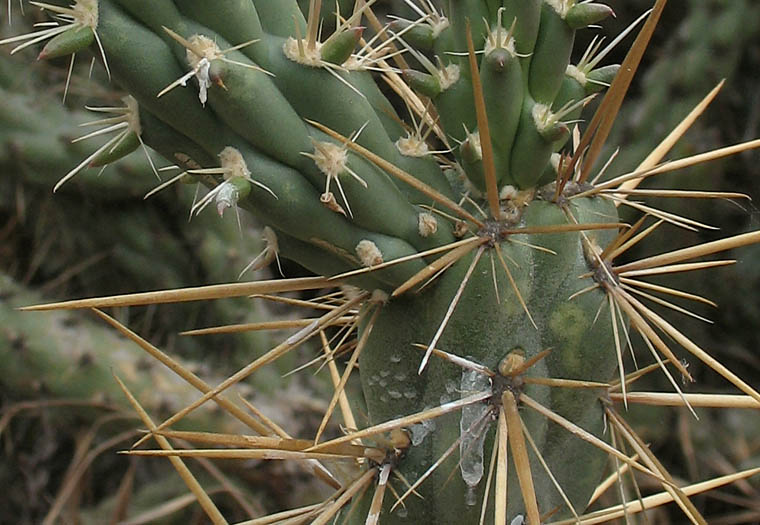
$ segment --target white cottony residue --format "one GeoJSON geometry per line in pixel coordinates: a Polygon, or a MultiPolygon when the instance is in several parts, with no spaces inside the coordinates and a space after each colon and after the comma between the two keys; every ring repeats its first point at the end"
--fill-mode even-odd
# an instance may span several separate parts
{"type": "Polygon", "coordinates": [[[468,506],[474,506],[477,502],[477,495],[474,486],[468,486],[465,495],[465,504],[468,506]]]}
{"type": "Polygon", "coordinates": [[[455,381],[449,381],[444,384],[446,393],[442,394],[439,399],[441,406],[450,402],[454,399],[459,397],[458,386],[455,381]]]}
{"type": "Polygon", "coordinates": [[[525,522],[523,515],[517,515],[510,523],[510,525],[523,525],[525,522]]]}
{"type": "Polygon", "coordinates": [[[208,90],[211,86],[210,75],[210,62],[204,57],[199,64],[198,70],[195,75],[199,83],[199,101],[205,106],[207,99],[207,94],[208,90]]]}
{"type": "Polygon", "coordinates": [[[434,431],[436,427],[435,420],[429,419],[413,425],[410,427],[412,444],[416,446],[420,445],[426,436],[434,431]]]}
{"type": "MultiPolygon", "coordinates": [[[[486,423],[485,419],[490,408],[487,404],[477,403],[462,407],[460,423],[460,466],[462,477],[470,490],[477,486],[481,479],[484,471],[483,458],[484,439],[486,434],[486,423]]],[[[489,382],[488,377],[476,371],[464,368],[461,379],[461,392],[464,397],[489,389],[489,382]]]]}

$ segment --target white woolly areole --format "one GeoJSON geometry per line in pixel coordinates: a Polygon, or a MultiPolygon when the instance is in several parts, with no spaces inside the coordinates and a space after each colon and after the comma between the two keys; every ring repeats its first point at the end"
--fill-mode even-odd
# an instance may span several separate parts
{"type": "Polygon", "coordinates": [[[240,177],[244,179],[249,179],[251,174],[241,153],[235,148],[230,146],[226,146],[219,155],[220,161],[222,166],[225,170],[225,179],[230,179],[236,177],[240,177]]]}
{"type": "Polygon", "coordinates": [[[344,147],[330,142],[317,141],[312,139],[315,149],[312,157],[316,165],[320,171],[329,177],[335,178],[346,171],[348,159],[348,152],[344,147]]]}
{"type": "Polygon", "coordinates": [[[321,55],[321,49],[322,43],[318,42],[314,42],[314,46],[310,48],[305,40],[298,40],[290,36],[283,45],[283,51],[286,57],[291,60],[300,64],[315,67],[321,67],[323,63],[321,55]]]}
{"type": "Polygon", "coordinates": [[[551,107],[545,104],[538,103],[533,106],[532,113],[535,125],[540,132],[547,129],[556,123],[555,114],[551,111],[551,107]]]}
{"type": "Polygon", "coordinates": [[[459,65],[453,63],[448,65],[444,68],[438,71],[437,77],[442,91],[446,90],[458,81],[460,77],[460,69],[459,65]]]}
{"type": "Polygon", "coordinates": [[[355,250],[361,261],[365,267],[372,267],[383,263],[383,257],[381,252],[374,242],[366,239],[359,242],[356,247],[355,250]]]}
{"type": "Polygon", "coordinates": [[[420,235],[424,238],[436,233],[438,228],[438,225],[436,217],[430,213],[426,212],[421,212],[418,216],[418,230],[420,235]]]}
{"type": "Polygon", "coordinates": [[[509,31],[502,27],[491,31],[490,35],[486,39],[484,47],[484,55],[488,55],[494,50],[498,48],[506,49],[513,57],[517,56],[514,39],[513,37],[509,36],[509,31]]]}
{"type": "Polygon", "coordinates": [[[423,157],[429,154],[429,148],[426,142],[418,137],[413,135],[399,138],[395,144],[398,150],[402,155],[410,157],[423,157]]]}
{"type": "Polygon", "coordinates": [[[80,24],[87,27],[90,27],[93,31],[97,28],[99,13],[97,0],[78,0],[72,8],[73,14],[73,18],[80,24]]]}
{"type": "Polygon", "coordinates": [[[574,65],[571,64],[566,67],[566,75],[576,80],[583,86],[585,86],[588,80],[586,75],[584,72],[574,65]]]}
{"type": "Polygon", "coordinates": [[[499,200],[512,200],[516,198],[518,194],[517,188],[511,185],[504,185],[500,191],[499,196],[499,200]]]}

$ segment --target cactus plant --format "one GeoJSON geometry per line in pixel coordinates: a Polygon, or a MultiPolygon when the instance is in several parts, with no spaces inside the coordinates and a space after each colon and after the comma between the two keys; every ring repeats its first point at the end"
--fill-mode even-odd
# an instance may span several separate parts
{"type": "MultiPolygon", "coordinates": [[[[349,523],[477,523],[487,516],[496,524],[580,521],[610,461],[616,471],[632,469],[656,481],[693,523],[706,523],[687,495],[697,489],[680,487],[622,417],[619,405],[673,399],[666,394],[638,395],[630,387],[642,374],[658,368],[669,378],[681,406],[726,403],[757,408],[760,394],[678,330],[643,301],[683,311],[663,296],[707,302],[703,297],[645,282],[643,276],[719,266],[727,261],[689,261],[760,240],[756,231],[633,261],[617,261],[663,222],[690,229],[703,225],[633,200],[652,194],[637,187],[641,180],[760,145],[755,141],[680,160],[662,163],[672,144],[703,108],[699,107],[633,171],[608,177],[597,160],[628,86],[666,2],[657,0],[621,67],[600,64],[608,49],[595,42],[575,65],[570,64],[575,33],[614,14],[607,5],[569,0],[474,0],[406,2],[411,18],[398,17],[384,27],[373,12],[374,3],[359,0],[337,15],[331,35],[320,35],[323,3],[312,0],[305,16],[295,1],[239,0],[214,3],[192,0],[78,0],[69,7],[38,4],[58,15],[56,23],[38,34],[5,39],[22,47],[51,36],[39,57],[49,58],[93,48],[114,81],[130,94],[129,103],[103,122],[119,132],[99,153],[62,177],[57,189],[93,160],[108,162],[143,142],[185,170],[176,178],[200,182],[211,189],[191,210],[197,214],[212,202],[220,213],[233,205],[251,212],[269,231],[267,258],[289,257],[321,277],[247,283],[76,301],[37,308],[75,308],[149,304],[345,285],[338,301],[310,302],[327,312],[214,388],[196,385],[204,396],[157,426],[142,409],[141,417],[163,450],[133,453],[171,456],[213,522],[226,522],[212,500],[189,477],[179,458],[192,455],[311,460],[315,472],[337,488],[323,503],[271,518],[328,523],[350,501],[349,523]],[[216,396],[315,336],[320,338],[336,389],[314,439],[296,441],[268,422],[259,437],[172,433],[170,426],[212,399],[237,416],[241,410],[216,396]],[[691,379],[672,342],[725,378],[742,394],[722,399],[683,393],[674,374],[691,379]],[[634,332],[639,334],[655,365],[627,374],[623,356],[634,332]],[[367,426],[358,430],[344,388],[359,366],[367,426]],[[173,436],[233,448],[224,452],[171,449],[173,436]],[[325,426],[339,405],[344,415],[345,435],[324,440],[325,426]],[[610,86],[581,137],[577,122],[595,94],[610,86]],[[627,205],[645,214],[635,225],[621,223],[618,207],[627,205]],[[333,361],[338,352],[351,354],[342,375],[333,361]],[[374,28],[373,37],[361,26],[363,18],[374,28]],[[390,101],[379,78],[396,94],[390,101]]],[[[588,517],[611,520],[653,504],[645,500],[588,517]]],[[[658,196],[744,198],[740,193],[658,191],[658,196]]],[[[245,326],[204,330],[196,333],[240,330],[245,326]]]]}

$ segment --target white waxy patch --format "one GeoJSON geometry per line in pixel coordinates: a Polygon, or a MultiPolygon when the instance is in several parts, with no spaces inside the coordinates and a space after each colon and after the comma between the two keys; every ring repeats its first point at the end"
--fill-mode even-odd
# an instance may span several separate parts
{"type": "Polygon", "coordinates": [[[436,424],[434,420],[430,419],[431,420],[423,420],[422,422],[415,424],[410,427],[412,444],[413,446],[417,446],[421,444],[427,435],[428,435],[435,431],[436,427],[436,424]]]}
{"type": "Polygon", "coordinates": [[[465,497],[465,504],[468,506],[474,506],[477,502],[477,494],[474,486],[468,486],[466,490],[465,497]]]}
{"type": "Polygon", "coordinates": [[[365,239],[358,243],[355,249],[362,263],[366,267],[372,267],[383,263],[383,255],[375,243],[365,239]]]}
{"type": "Polygon", "coordinates": [[[438,228],[438,225],[436,217],[430,213],[426,212],[421,212],[418,216],[418,230],[421,237],[425,238],[436,233],[438,228]]]}
{"type": "Polygon", "coordinates": [[[185,86],[187,81],[190,77],[195,76],[199,84],[199,99],[204,106],[207,100],[208,90],[212,84],[210,78],[210,71],[211,61],[222,56],[221,51],[213,40],[202,35],[194,35],[188,40],[192,44],[194,50],[186,49],[186,60],[193,70],[180,79],[180,85],[185,86]],[[195,52],[201,52],[200,56],[195,52]]]}
{"type": "Polygon", "coordinates": [[[204,58],[199,65],[198,70],[195,75],[199,83],[199,99],[202,105],[206,105],[208,90],[211,86],[210,75],[209,73],[210,69],[210,62],[204,58]]]}
{"type": "MultiPolygon", "coordinates": [[[[490,405],[478,403],[462,407],[460,423],[460,468],[462,477],[469,489],[474,489],[479,483],[482,478],[484,470],[483,456],[484,440],[486,433],[486,420],[490,405]]],[[[461,389],[462,395],[467,396],[490,389],[488,377],[474,370],[464,369],[461,378],[461,389]]]]}
{"type": "Polygon", "coordinates": [[[217,211],[220,216],[222,216],[225,210],[237,204],[239,197],[239,191],[237,187],[228,181],[226,181],[220,185],[215,201],[217,207],[217,211]]]}

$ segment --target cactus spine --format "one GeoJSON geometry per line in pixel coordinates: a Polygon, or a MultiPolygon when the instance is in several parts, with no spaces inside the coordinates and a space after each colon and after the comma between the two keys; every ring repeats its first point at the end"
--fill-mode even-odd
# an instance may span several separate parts
{"type": "MultiPolygon", "coordinates": [[[[242,1],[100,0],[74,3],[65,13],[72,27],[54,32],[47,57],[80,50],[95,43],[115,82],[129,92],[133,117],[100,162],[110,162],[142,141],[185,170],[186,176],[212,188],[195,211],[214,200],[219,211],[236,205],[251,212],[273,234],[271,246],[316,273],[359,288],[332,312],[354,312],[358,339],[315,440],[308,445],[295,441],[270,457],[297,449],[305,458],[324,459],[331,454],[351,457],[355,475],[322,508],[301,517],[325,524],[353,497],[352,523],[478,523],[482,512],[500,524],[524,519],[532,525],[582,514],[604,472],[606,454],[659,481],[694,523],[705,520],[622,422],[611,400],[628,389],[622,355],[631,331],[638,331],[672,384],[672,369],[691,377],[657,329],[713,368],[751,399],[760,400],[759,393],[717,362],[636,297],[649,286],[633,278],[648,270],[666,272],[690,259],[758,241],[757,232],[622,265],[614,260],[653,229],[621,224],[617,207],[629,204],[661,220],[691,228],[693,222],[628,200],[641,179],[674,166],[654,167],[668,151],[651,158],[635,172],[598,184],[589,176],[611,122],[665,2],[659,0],[618,76],[616,66],[600,66],[590,55],[570,65],[576,32],[604,20],[613,10],[599,3],[564,0],[420,2],[412,7],[419,19],[398,19],[365,42],[361,19],[377,22],[370,2],[357,1],[329,37],[320,37],[321,2],[313,0],[305,18],[294,2],[242,1]],[[321,435],[355,365],[359,366],[368,419],[367,428],[327,441],[321,435]],[[588,96],[613,83],[583,139],[566,144],[588,96]],[[411,112],[415,125],[406,126],[372,77],[378,69],[411,112]],[[400,507],[384,494],[394,480],[424,480],[400,507]],[[617,450],[621,439],[640,453],[640,462],[617,450]],[[435,142],[451,153],[431,154],[435,142]],[[604,426],[614,423],[610,439],[604,426]],[[461,475],[449,476],[457,463],[461,475]],[[371,487],[372,497],[358,497],[371,487]]],[[[328,313],[205,395],[204,402],[337,321],[328,313]]],[[[64,305],[144,304],[145,295],[64,305]]],[[[160,425],[162,429],[194,409],[197,402],[160,425]]],[[[741,198],[738,193],[705,196],[741,198]]]]}

